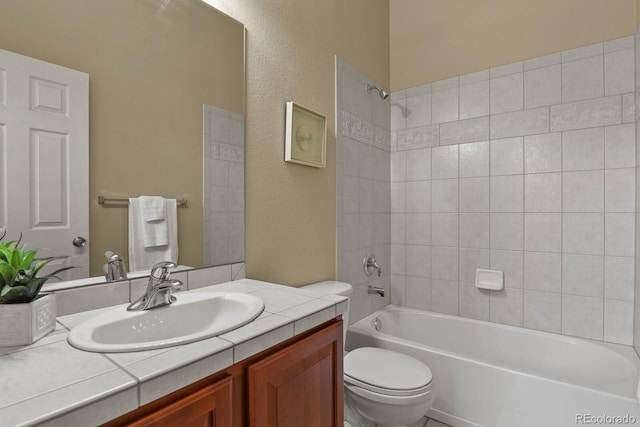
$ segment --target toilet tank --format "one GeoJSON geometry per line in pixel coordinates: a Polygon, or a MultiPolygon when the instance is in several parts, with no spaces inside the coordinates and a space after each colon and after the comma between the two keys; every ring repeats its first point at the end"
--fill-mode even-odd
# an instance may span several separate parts
{"type": "Polygon", "coordinates": [[[347,297],[347,310],[343,315],[343,344],[345,343],[346,337],[346,333],[349,323],[350,301],[353,290],[352,286],[348,283],[335,281],[325,281],[321,282],[315,283],[301,287],[304,291],[309,291],[318,296],[329,295],[337,295],[347,297]]]}

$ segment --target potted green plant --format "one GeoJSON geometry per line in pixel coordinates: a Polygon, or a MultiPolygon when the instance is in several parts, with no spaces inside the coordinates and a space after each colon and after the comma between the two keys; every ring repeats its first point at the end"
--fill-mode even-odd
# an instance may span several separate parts
{"type": "Polygon", "coordinates": [[[57,257],[37,258],[37,250],[27,250],[19,241],[0,242],[0,346],[13,346],[30,344],[45,336],[55,328],[56,309],[55,294],[39,294],[42,287],[47,280],[54,277],[59,273],[74,267],[64,267],[50,274],[38,277],[38,273],[52,260],[66,257],[57,257]]]}

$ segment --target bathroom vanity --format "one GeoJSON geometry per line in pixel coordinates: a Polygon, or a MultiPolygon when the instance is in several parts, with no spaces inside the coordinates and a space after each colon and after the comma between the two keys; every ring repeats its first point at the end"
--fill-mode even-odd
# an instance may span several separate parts
{"type": "Polygon", "coordinates": [[[213,425],[222,427],[263,426],[275,425],[283,427],[300,425],[301,420],[305,420],[305,425],[338,426],[342,418],[342,321],[334,319],[304,334],[273,347],[231,367],[151,403],[106,424],[105,427],[128,425],[133,426],[165,426],[169,425],[194,426],[213,425]]]}
{"type": "Polygon", "coordinates": [[[265,311],[255,320],[239,328],[212,338],[172,347],[125,353],[97,353],[78,350],[67,342],[69,330],[88,319],[113,307],[59,316],[56,331],[30,346],[0,349],[0,426],[56,426],[175,425],[258,426],[266,425],[299,426],[301,420],[313,421],[316,426],[335,426],[342,418],[342,315],[347,309],[346,298],[331,295],[318,297],[299,289],[247,279],[240,280],[200,288],[188,292],[229,291],[248,293],[261,297],[265,304],[265,311]]]}

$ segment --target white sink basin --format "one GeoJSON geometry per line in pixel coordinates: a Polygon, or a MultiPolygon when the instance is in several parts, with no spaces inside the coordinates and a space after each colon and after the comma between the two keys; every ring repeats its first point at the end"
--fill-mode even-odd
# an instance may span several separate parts
{"type": "Polygon", "coordinates": [[[129,352],[147,350],[184,344],[212,337],[240,327],[253,320],[261,314],[264,308],[264,303],[260,298],[253,295],[233,292],[195,292],[175,294],[177,301],[170,305],[142,311],[127,311],[125,306],[114,309],[91,318],[71,329],[68,338],[70,344],[82,350],[98,352],[129,352]]]}

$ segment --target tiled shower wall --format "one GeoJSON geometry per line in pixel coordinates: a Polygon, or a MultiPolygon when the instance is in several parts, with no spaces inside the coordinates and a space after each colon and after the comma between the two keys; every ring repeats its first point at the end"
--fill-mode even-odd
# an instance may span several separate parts
{"type": "Polygon", "coordinates": [[[244,116],[204,104],[203,108],[204,182],[204,198],[203,215],[204,219],[203,248],[203,265],[207,266],[227,264],[244,261],[244,120],[244,116]]]}
{"type": "Polygon", "coordinates": [[[393,93],[391,103],[391,303],[551,332],[627,344],[633,342],[636,166],[634,79],[634,37],[630,36],[482,71],[393,93]],[[489,268],[505,271],[505,289],[498,292],[474,288],[475,268],[489,268]]]}
{"type": "Polygon", "coordinates": [[[382,100],[376,92],[367,92],[366,85],[374,83],[341,59],[336,58],[336,121],[338,130],[336,134],[337,178],[337,279],[349,283],[355,288],[351,303],[351,324],[389,303],[390,277],[390,162],[389,99],[382,100]],[[382,275],[365,276],[363,269],[363,259],[368,252],[374,253],[378,264],[382,269],[382,275]],[[384,298],[366,293],[369,285],[385,288],[386,294],[384,298]]]}

